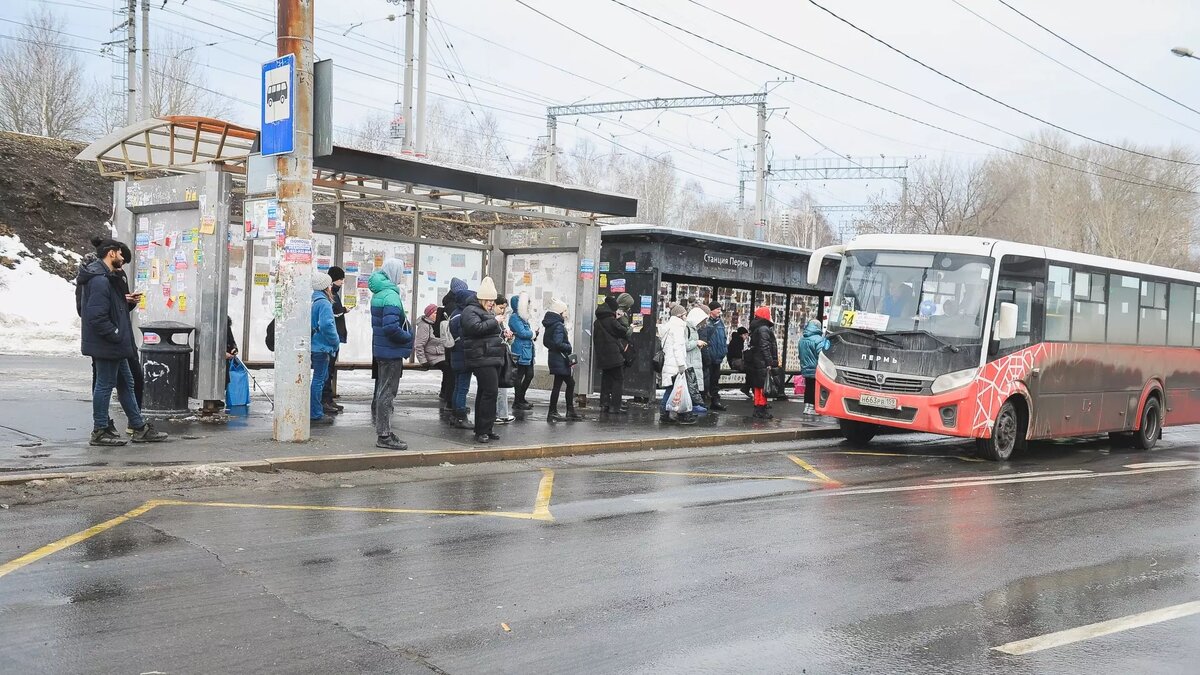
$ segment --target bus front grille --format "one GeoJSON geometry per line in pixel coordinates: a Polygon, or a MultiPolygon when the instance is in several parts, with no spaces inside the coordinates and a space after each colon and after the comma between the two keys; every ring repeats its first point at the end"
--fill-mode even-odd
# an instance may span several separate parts
{"type": "Polygon", "coordinates": [[[908,394],[919,394],[925,391],[925,382],[919,379],[897,376],[840,369],[839,372],[843,381],[847,384],[862,389],[880,392],[908,394]]]}

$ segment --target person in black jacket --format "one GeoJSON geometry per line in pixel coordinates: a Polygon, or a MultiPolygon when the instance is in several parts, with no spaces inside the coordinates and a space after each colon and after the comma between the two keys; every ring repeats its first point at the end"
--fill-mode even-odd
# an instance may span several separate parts
{"type": "MultiPolygon", "coordinates": [[[[744,358],[745,341],[749,331],[744,327],[739,325],[734,332],[731,338],[728,346],[727,359],[731,369],[735,372],[746,373],[744,358]]],[[[739,390],[749,398],[754,398],[748,384],[744,384],[739,390]]]]}
{"type": "Polygon", "coordinates": [[[547,418],[547,422],[579,421],[585,418],[576,413],[574,406],[575,382],[572,373],[572,350],[565,321],[568,308],[566,304],[556,299],[551,302],[542,322],[544,328],[543,345],[547,348],[549,370],[554,377],[554,381],[547,418]],[[560,415],[557,408],[561,389],[565,384],[566,390],[566,416],[560,415]]]}
{"type": "Polygon", "coordinates": [[[475,375],[477,388],[474,429],[476,442],[485,444],[501,438],[493,432],[496,416],[500,367],[507,356],[507,350],[502,337],[502,328],[492,310],[498,295],[495,285],[490,277],[485,277],[474,297],[463,307],[460,320],[461,326],[464,366],[475,375]]]}
{"type": "Polygon", "coordinates": [[[93,430],[89,443],[100,446],[123,446],[126,442],[110,425],[109,406],[113,389],[118,389],[118,397],[132,429],[134,443],[164,441],[167,435],[154,429],[152,425],[144,420],[134,394],[133,379],[128,360],[137,355],[130,316],[131,306],[137,304],[141,294],[131,294],[117,273],[123,266],[122,244],[113,240],[101,240],[96,249],[97,260],[84,267],[77,281],[84,286],[80,296],[81,322],[81,350],[84,355],[92,357],[96,378],[93,390],[93,430]]]}
{"type": "Polygon", "coordinates": [[[767,401],[764,391],[771,368],[779,367],[779,354],[770,307],[763,306],[756,309],[750,327],[749,345],[743,353],[747,371],[747,381],[753,390],[755,411],[754,417],[758,419],[771,419],[772,417],[767,408],[767,401]]]}
{"type": "MultiPolygon", "coordinates": [[[[136,355],[127,359],[133,379],[135,397],[140,409],[143,405],[144,375],[139,359],[136,355]]],[[[77,276],[75,290],[77,313],[82,318],[82,297],[84,285],[81,281],[86,267],[98,259],[94,252],[83,255],[77,276]]],[[[135,295],[130,292],[127,276],[123,268],[114,271],[117,276],[115,280],[122,294],[132,297],[140,298],[140,294],[135,295]]],[[[130,264],[132,260],[132,253],[126,244],[117,242],[121,247],[121,253],[124,264],[130,264]]],[[[89,240],[93,247],[99,247],[105,240],[99,236],[89,240]]],[[[138,305],[138,299],[127,302],[129,311],[134,311],[138,305]]],[[[95,368],[93,363],[92,372],[92,387],[94,390],[96,378],[95,368]]],[[[114,423],[110,419],[110,426],[115,430],[114,423]]]]}
{"type": "Polygon", "coordinates": [[[620,414],[623,391],[623,372],[625,364],[624,354],[629,344],[626,330],[617,317],[618,304],[615,297],[610,296],[596,309],[593,330],[594,353],[593,357],[597,366],[601,371],[600,409],[602,413],[613,414],[620,414]]]}
{"type": "MultiPolygon", "coordinates": [[[[345,272],[341,267],[332,266],[327,271],[333,282],[331,289],[333,296],[332,304],[336,330],[341,344],[346,344],[348,340],[348,335],[345,316],[347,311],[342,302],[342,296],[345,277],[345,272]]],[[[327,381],[322,391],[322,400],[323,410],[326,415],[336,415],[343,411],[345,407],[334,403],[334,389],[336,381],[336,368],[339,352],[335,352],[330,356],[329,373],[327,381]]]]}

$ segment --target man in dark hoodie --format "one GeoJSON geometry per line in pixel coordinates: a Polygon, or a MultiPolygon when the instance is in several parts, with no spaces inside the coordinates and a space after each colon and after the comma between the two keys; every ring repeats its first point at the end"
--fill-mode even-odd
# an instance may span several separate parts
{"type": "Polygon", "coordinates": [[[621,406],[623,391],[623,372],[625,365],[625,352],[629,344],[626,330],[617,318],[618,303],[616,297],[608,296],[605,301],[597,307],[593,326],[594,358],[597,366],[601,371],[600,410],[604,413],[614,415],[622,413],[621,406]]]}
{"type": "MultiPolygon", "coordinates": [[[[84,284],[82,280],[85,268],[90,264],[98,260],[95,252],[89,252],[83,256],[77,275],[75,292],[76,300],[77,315],[82,318],[82,297],[84,284]]],[[[130,369],[133,377],[135,397],[140,409],[143,404],[144,378],[142,368],[136,355],[128,359],[130,369]]],[[[122,294],[137,297],[130,293],[127,276],[123,268],[116,271],[118,281],[122,294]]],[[[124,264],[130,264],[132,260],[132,252],[124,243],[118,242],[121,247],[121,253],[124,264]]],[[[93,247],[99,247],[105,240],[100,237],[94,237],[90,241],[93,247]]],[[[131,313],[138,305],[138,300],[132,300],[127,303],[131,313]]],[[[92,388],[94,389],[96,376],[94,364],[92,370],[92,388]]],[[[109,426],[113,426],[112,419],[109,426]]]]}
{"type": "Polygon", "coordinates": [[[134,393],[133,376],[128,360],[137,356],[130,316],[131,305],[136,306],[141,294],[131,294],[118,272],[124,264],[122,244],[113,240],[101,240],[96,248],[96,260],[82,270],[77,281],[84,287],[80,295],[82,354],[92,357],[96,378],[93,393],[93,430],[89,443],[98,446],[123,446],[127,441],[116,434],[109,417],[109,406],[113,389],[118,389],[118,397],[132,429],[134,443],[166,440],[167,435],[157,430],[143,418],[134,393]]]}

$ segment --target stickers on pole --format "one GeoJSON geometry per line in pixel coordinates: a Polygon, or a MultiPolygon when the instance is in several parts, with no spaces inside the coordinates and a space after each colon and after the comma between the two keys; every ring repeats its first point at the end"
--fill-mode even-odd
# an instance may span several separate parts
{"type": "Polygon", "coordinates": [[[283,247],[283,259],[288,262],[303,263],[311,263],[313,259],[313,241],[310,239],[304,239],[292,237],[287,237],[283,247]]]}

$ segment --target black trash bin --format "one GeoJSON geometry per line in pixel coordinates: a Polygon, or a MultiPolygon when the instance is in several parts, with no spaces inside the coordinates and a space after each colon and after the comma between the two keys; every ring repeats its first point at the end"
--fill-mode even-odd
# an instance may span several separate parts
{"type": "Polygon", "coordinates": [[[163,321],[141,325],[142,345],[140,351],[140,359],[144,377],[143,412],[151,416],[162,416],[186,414],[190,412],[189,399],[192,377],[190,335],[194,330],[194,326],[174,321],[163,321]]]}

